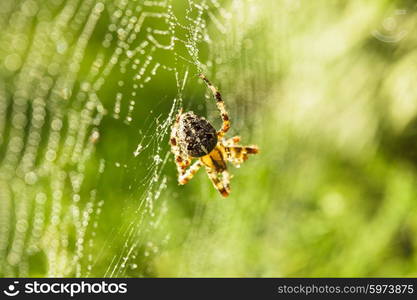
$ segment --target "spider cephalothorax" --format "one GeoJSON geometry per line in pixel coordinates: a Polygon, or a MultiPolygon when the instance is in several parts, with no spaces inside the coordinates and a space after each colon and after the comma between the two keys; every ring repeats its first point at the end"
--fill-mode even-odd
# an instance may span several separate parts
{"type": "Polygon", "coordinates": [[[224,134],[230,129],[230,120],[220,93],[209,81],[204,75],[200,75],[213,94],[223,122],[222,127],[218,132],[206,119],[191,112],[184,113],[181,108],[173,125],[170,139],[171,149],[175,156],[175,160],[179,174],[178,179],[180,185],[186,184],[191,179],[201,166],[205,166],[208,175],[217,190],[225,197],[229,196],[230,190],[230,176],[227,170],[226,162],[229,161],[237,167],[248,158],[248,154],[255,154],[259,152],[257,146],[245,146],[237,145],[241,138],[237,136],[229,139],[224,139],[224,134]],[[194,164],[190,166],[192,159],[198,159],[194,164]]]}

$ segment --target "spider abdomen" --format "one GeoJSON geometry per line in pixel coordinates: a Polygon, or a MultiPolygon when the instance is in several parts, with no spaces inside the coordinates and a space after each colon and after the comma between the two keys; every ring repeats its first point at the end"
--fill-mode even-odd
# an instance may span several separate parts
{"type": "Polygon", "coordinates": [[[179,121],[179,125],[177,135],[179,145],[183,151],[187,153],[193,157],[201,157],[211,152],[215,147],[217,143],[217,133],[214,127],[204,118],[197,115],[192,112],[188,112],[181,115],[179,121]]]}

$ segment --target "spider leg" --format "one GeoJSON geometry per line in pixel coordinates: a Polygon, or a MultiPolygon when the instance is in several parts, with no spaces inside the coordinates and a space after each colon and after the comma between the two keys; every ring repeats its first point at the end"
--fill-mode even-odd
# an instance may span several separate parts
{"type": "Polygon", "coordinates": [[[250,146],[243,146],[238,145],[234,146],[227,146],[225,147],[225,151],[227,154],[227,159],[236,166],[238,167],[242,163],[248,159],[248,155],[251,154],[257,154],[259,151],[258,147],[254,145],[250,146]]]}
{"type": "Polygon", "coordinates": [[[178,146],[174,146],[173,143],[176,143],[176,139],[174,137],[172,140],[171,138],[172,153],[173,153],[175,157],[175,161],[177,168],[177,169],[179,176],[183,175],[185,172],[185,171],[190,164],[191,163],[191,159],[187,156],[184,156],[179,147],[178,146]]]}
{"type": "Polygon", "coordinates": [[[182,113],[182,109],[181,108],[176,118],[176,120],[172,128],[170,139],[171,150],[175,157],[175,162],[177,166],[178,173],[179,175],[183,175],[185,173],[185,169],[190,165],[191,161],[190,157],[186,154],[183,153],[180,148],[176,137],[176,133],[178,128],[179,121],[179,117],[182,113]]]}
{"type": "MultiPolygon", "coordinates": [[[[214,186],[219,192],[223,197],[227,197],[229,195],[230,191],[230,189],[226,188],[224,184],[224,179],[226,178],[223,178],[223,182],[220,181],[218,174],[215,170],[209,167],[206,167],[206,169],[208,176],[212,182],[214,186]]],[[[223,171],[223,173],[226,172],[228,171],[223,171]]]]}
{"type": "Polygon", "coordinates": [[[226,170],[225,169],[222,173],[223,185],[225,188],[228,194],[229,192],[230,194],[230,181],[231,177],[228,171],[226,170]]]}
{"type": "Polygon", "coordinates": [[[183,185],[189,182],[197,172],[203,164],[202,163],[200,160],[198,160],[188,169],[182,174],[178,176],[178,181],[180,185],[183,185]]]}
{"type": "Polygon", "coordinates": [[[227,139],[226,138],[223,142],[224,146],[230,146],[228,147],[233,146],[234,146],[238,143],[239,143],[241,139],[240,136],[234,136],[234,137],[227,139]]]}
{"type": "Polygon", "coordinates": [[[221,116],[223,122],[222,127],[218,132],[218,136],[221,137],[230,129],[230,121],[228,113],[226,110],[224,102],[220,93],[202,73],[198,76],[207,84],[208,88],[212,91],[214,98],[215,98],[217,107],[220,112],[221,116]]]}

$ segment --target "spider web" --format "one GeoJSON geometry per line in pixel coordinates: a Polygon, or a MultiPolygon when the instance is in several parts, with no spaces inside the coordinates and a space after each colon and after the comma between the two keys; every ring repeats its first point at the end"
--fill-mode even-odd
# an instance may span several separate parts
{"type": "Polygon", "coordinates": [[[50,0],[2,0],[0,14],[0,25],[4,33],[0,37],[0,56],[3,60],[0,84],[0,273],[4,276],[122,276],[151,274],[144,264],[131,263],[139,256],[151,258],[170,238],[169,234],[159,232],[160,226],[168,208],[161,196],[166,190],[168,179],[163,171],[170,157],[166,145],[170,126],[177,110],[182,104],[182,94],[191,77],[200,72],[209,70],[215,63],[207,52],[215,38],[226,32],[226,20],[231,16],[217,0],[160,1],[50,0]],[[163,113],[156,115],[151,108],[142,105],[141,99],[150,94],[161,83],[163,88],[159,95],[163,113]],[[118,188],[129,191],[118,210],[112,212],[113,202],[118,188]],[[112,214],[114,219],[122,222],[106,226],[113,227],[104,242],[100,240],[101,230],[112,214]],[[117,143],[126,144],[120,159],[115,159],[108,151],[117,143]],[[212,24],[216,37],[210,37],[207,24],[212,24]],[[114,176],[115,186],[103,186],[114,176]],[[123,139],[132,139],[132,132],[136,140],[125,143],[123,139]]]}

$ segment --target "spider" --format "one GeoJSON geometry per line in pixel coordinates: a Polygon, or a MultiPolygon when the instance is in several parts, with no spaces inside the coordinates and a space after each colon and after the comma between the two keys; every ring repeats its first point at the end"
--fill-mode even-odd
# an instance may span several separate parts
{"type": "Polygon", "coordinates": [[[189,182],[200,168],[204,166],[208,175],[214,186],[224,198],[230,194],[230,177],[226,164],[227,160],[237,167],[246,160],[248,159],[248,154],[255,154],[259,152],[258,147],[254,145],[248,146],[239,145],[240,137],[236,136],[225,140],[224,136],[230,128],[230,120],[220,93],[203,74],[198,75],[206,84],[211,91],[216,101],[216,104],[223,122],[221,129],[217,131],[205,118],[197,115],[190,111],[184,113],[181,107],[172,126],[172,130],[170,140],[171,150],[175,157],[178,173],[178,184],[183,185],[189,182]],[[193,158],[198,160],[191,165],[193,158]]]}

